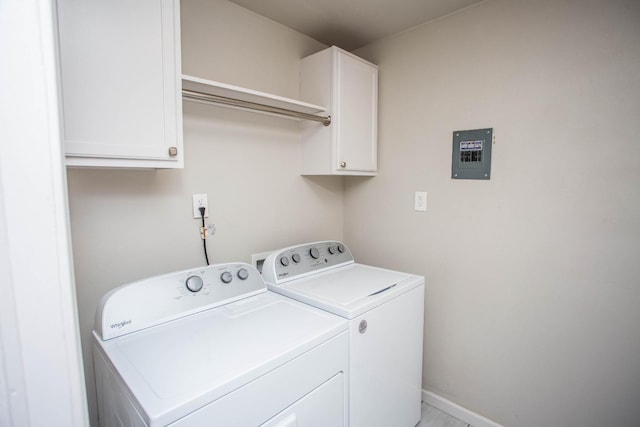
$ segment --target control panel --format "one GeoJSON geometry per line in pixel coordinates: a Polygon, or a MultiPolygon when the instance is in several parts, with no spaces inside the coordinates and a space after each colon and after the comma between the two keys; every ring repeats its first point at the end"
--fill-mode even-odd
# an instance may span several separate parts
{"type": "Polygon", "coordinates": [[[348,248],[343,243],[336,241],[323,241],[319,242],[307,243],[282,249],[271,254],[264,261],[262,272],[264,279],[269,283],[277,284],[290,280],[322,271],[342,265],[349,264],[354,262],[352,255],[348,248]]]}
{"type": "Polygon", "coordinates": [[[152,277],[121,286],[104,295],[99,304],[95,323],[96,333],[101,339],[105,340],[129,333],[184,316],[236,301],[266,291],[266,286],[261,276],[253,266],[243,263],[219,264],[152,277]]]}

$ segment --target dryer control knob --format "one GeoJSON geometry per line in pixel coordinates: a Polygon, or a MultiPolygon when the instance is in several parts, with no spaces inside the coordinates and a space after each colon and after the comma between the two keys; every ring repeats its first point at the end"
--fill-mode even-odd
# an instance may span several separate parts
{"type": "Polygon", "coordinates": [[[237,273],[238,278],[242,280],[246,280],[248,278],[249,274],[246,268],[241,268],[237,273]]]}
{"type": "Polygon", "coordinates": [[[332,255],[336,253],[337,251],[337,247],[331,246],[328,249],[329,253],[332,255]]]}
{"type": "Polygon", "coordinates": [[[291,258],[295,263],[299,263],[301,259],[300,255],[298,253],[294,253],[291,257],[291,258]]]}
{"type": "Polygon", "coordinates": [[[320,254],[317,248],[313,247],[309,250],[309,252],[310,256],[315,259],[318,259],[320,255],[320,254]]]}
{"type": "Polygon", "coordinates": [[[340,244],[337,247],[338,252],[343,253],[345,248],[344,249],[344,245],[340,244]]]}
{"type": "Polygon", "coordinates": [[[225,272],[221,274],[220,279],[222,282],[227,284],[231,282],[233,279],[233,277],[231,273],[227,271],[225,271],[225,272]]]}
{"type": "Polygon", "coordinates": [[[203,281],[201,277],[199,276],[190,276],[186,279],[185,284],[186,288],[190,291],[195,293],[201,290],[203,286],[203,281]]]}
{"type": "Polygon", "coordinates": [[[279,260],[281,265],[286,267],[287,266],[289,265],[289,260],[286,256],[282,256],[279,260]]]}

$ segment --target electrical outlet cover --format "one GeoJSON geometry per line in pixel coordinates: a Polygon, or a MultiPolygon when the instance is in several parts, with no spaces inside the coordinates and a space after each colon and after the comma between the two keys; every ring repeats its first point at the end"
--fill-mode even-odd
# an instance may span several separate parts
{"type": "Polygon", "coordinates": [[[199,210],[200,207],[205,207],[205,218],[207,218],[209,213],[208,206],[208,201],[206,192],[201,194],[193,194],[192,207],[193,205],[193,218],[202,218],[199,210]]]}

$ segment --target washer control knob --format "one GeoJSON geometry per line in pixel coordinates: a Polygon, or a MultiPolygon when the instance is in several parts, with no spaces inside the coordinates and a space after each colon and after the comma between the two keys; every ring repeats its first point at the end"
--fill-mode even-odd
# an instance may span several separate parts
{"type": "Polygon", "coordinates": [[[315,259],[318,259],[320,255],[320,254],[317,248],[313,247],[309,250],[309,252],[310,256],[315,259]]]}
{"type": "Polygon", "coordinates": [[[338,252],[343,253],[345,249],[344,245],[340,244],[337,247],[338,252]]]}
{"type": "Polygon", "coordinates": [[[281,265],[286,267],[287,266],[288,266],[290,262],[288,258],[289,257],[283,256],[279,259],[281,265]]]}
{"type": "Polygon", "coordinates": [[[201,277],[196,275],[192,276],[190,276],[186,279],[185,284],[186,288],[190,291],[195,293],[200,291],[202,289],[203,285],[203,281],[201,277]]]}
{"type": "Polygon", "coordinates": [[[329,253],[333,255],[334,254],[337,252],[337,247],[331,246],[328,249],[329,253]]]}
{"type": "Polygon", "coordinates": [[[233,279],[233,277],[231,273],[227,271],[225,271],[225,272],[221,274],[220,279],[223,283],[227,284],[231,282],[233,279]]]}
{"type": "Polygon", "coordinates": [[[294,253],[291,257],[291,258],[294,262],[295,263],[299,263],[301,260],[301,258],[299,254],[298,253],[294,253]]]}
{"type": "Polygon", "coordinates": [[[241,268],[237,273],[238,278],[242,280],[246,280],[248,278],[249,274],[246,268],[241,268]]]}

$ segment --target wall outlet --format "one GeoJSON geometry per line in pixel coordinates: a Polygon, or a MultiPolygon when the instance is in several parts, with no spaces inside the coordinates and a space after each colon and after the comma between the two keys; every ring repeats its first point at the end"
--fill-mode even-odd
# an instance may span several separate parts
{"type": "Polygon", "coordinates": [[[414,203],[414,210],[417,211],[426,211],[427,209],[427,192],[415,192],[414,203]]]}
{"type": "Polygon", "coordinates": [[[205,217],[208,217],[209,210],[208,209],[208,203],[207,194],[205,193],[203,194],[193,194],[193,217],[198,219],[202,217],[199,210],[200,206],[205,208],[205,217]]]}

